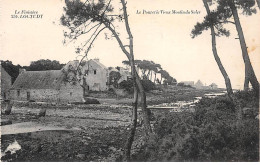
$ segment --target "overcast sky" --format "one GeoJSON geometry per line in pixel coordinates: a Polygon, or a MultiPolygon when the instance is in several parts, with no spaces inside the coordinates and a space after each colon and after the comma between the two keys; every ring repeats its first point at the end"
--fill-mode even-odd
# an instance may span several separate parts
{"type": "MultiPolygon", "coordinates": [[[[206,14],[202,1],[203,0],[132,0],[127,3],[130,24],[134,39],[134,47],[135,59],[143,59],[152,60],[158,63],[174,77],[179,81],[196,81],[199,79],[208,85],[213,82],[217,83],[220,87],[224,87],[224,80],[213,57],[211,45],[211,37],[209,31],[204,32],[193,40],[190,36],[191,31],[196,22],[201,21],[206,14]],[[167,11],[176,10],[191,11],[198,11],[198,14],[143,14],[143,10],[150,11],[162,10],[167,11]],[[142,12],[137,15],[137,10],[142,12]]],[[[29,65],[31,61],[42,59],[58,60],[62,63],[65,63],[76,58],[75,48],[78,43],[72,43],[66,46],[62,45],[64,28],[59,23],[59,19],[62,14],[64,2],[60,0],[1,0],[0,22],[1,42],[1,60],[11,60],[14,64],[29,65]],[[18,18],[11,18],[11,15],[15,14],[15,10],[19,11],[24,10],[36,11],[43,15],[42,19],[18,18]]],[[[225,37],[217,38],[217,45],[218,51],[224,66],[229,74],[233,88],[242,88],[244,79],[244,66],[240,47],[234,25],[227,26],[231,31],[231,36],[228,38],[225,37]]],[[[255,15],[246,17],[241,15],[240,19],[242,24],[248,48],[251,61],[259,81],[260,79],[260,24],[259,20],[260,16],[259,12],[255,15]]],[[[89,59],[98,57],[102,63],[107,66],[122,66],[122,61],[127,59],[121,51],[115,39],[105,40],[104,34],[101,34],[95,43],[89,55],[89,59]]],[[[121,37],[124,38],[123,34],[124,28],[119,25],[118,32],[122,33],[121,37]]],[[[121,5],[116,1],[115,6],[121,5]]],[[[81,38],[82,42],[87,36],[81,38]]],[[[109,35],[110,31],[104,31],[109,35]]]]}

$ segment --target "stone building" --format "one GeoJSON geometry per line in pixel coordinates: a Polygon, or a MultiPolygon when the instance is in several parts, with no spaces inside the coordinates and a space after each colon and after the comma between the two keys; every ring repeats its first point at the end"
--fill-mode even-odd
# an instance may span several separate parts
{"type": "Polygon", "coordinates": [[[80,64],[78,60],[70,61],[63,67],[63,69],[68,70],[73,70],[76,74],[77,72],[77,78],[80,84],[84,89],[84,95],[88,94],[88,91],[107,91],[109,88],[109,73],[113,71],[120,73],[121,76],[117,83],[119,83],[130,78],[131,78],[131,74],[127,69],[120,67],[116,69],[112,67],[109,69],[104,65],[100,62],[100,60],[96,58],[97,59],[91,59],[87,61],[82,61],[80,64]]]}
{"type": "Polygon", "coordinates": [[[202,82],[200,81],[202,80],[198,80],[195,84],[195,88],[198,89],[204,89],[204,86],[202,82]]]}
{"type": "Polygon", "coordinates": [[[87,90],[96,91],[104,91],[108,90],[108,71],[107,67],[100,63],[99,60],[100,59],[91,59],[83,62],[83,65],[81,65],[82,80],[83,85],[87,87],[86,88],[87,90]]]}
{"type": "Polygon", "coordinates": [[[10,95],[11,99],[16,100],[28,101],[33,100],[33,101],[56,102],[79,102],[84,101],[83,96],[83,89],[75,78],[74,73],[70,73],[68,70],[63,68],[64,69],[58,70],[36,71],[24,71],[20,73],[10,90],[10,95]]]}
{"type": "Polygon", "coordinates": [[[210,86],[209,84],[210,89],[218,89],[218,85],[214,83],[213,82],[210,86]]]}
{"type": "Polygon", "coordinates": [[[9,99],[9,91],[12,85],[11,77],[5,70],[1,65],[0,67],[1,71],[0,72],[0,76],[1,84],[0,82],[1,87],[0,85],[1,93],[1,99],[9,99]]]}

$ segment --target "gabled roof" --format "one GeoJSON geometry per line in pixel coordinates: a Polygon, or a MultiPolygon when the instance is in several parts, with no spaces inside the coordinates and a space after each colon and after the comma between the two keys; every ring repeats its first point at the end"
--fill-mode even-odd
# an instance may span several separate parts
{"type": "Polygon", "coordinates": [[[1,74],[0,75],[4,77],[4,76],[8,76],[8,78],[12,78],[11,77],[8,73],[7,71],[6,73],[6,71],[2,66],[0,63],[1,74]]]}
{"type": "Polygon", "coordinates": [[[198,80],[195,85],[198,85],[203,86],[203,82],[202,84],[201,80],[198,80]]]}
{"type": "Polygon", "coordinates": [[[107,69],[107,67],[98,61],[94,59],[95,60],[91,59],[87,62],[93,61],[91,62],[93,62],[100,66],[101,68],[106,69],[107,69]]]}
{"type": "Polygon", "coordinates": [[[26,89],[59,89],[62,82],[64,82],[65,76],[65,74],[60,70],[50,70],[46,71],[25,71],[19,74],[19,75],[14,83],[12,87],[12,89],[21,89],[19,88],[26,89]]]}
{"type": "Polygon", "coordinates": [[[66,71],[70,70],[68,69],[72,69],[76,70],[79,64],[79,61],[77,60],[72,60],[74,61],[69,61],[65,66],[64,65],[62,69],[64,69],[66,71]]]}

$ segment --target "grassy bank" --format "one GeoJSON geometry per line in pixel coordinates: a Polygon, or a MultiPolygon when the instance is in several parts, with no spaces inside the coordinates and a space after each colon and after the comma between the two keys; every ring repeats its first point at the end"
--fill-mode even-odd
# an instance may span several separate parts
{"type": "Polygon", "coordinates": [[[180,113],[170,113],[158,117],[154,125],[155,133],[142,148],[139,153],[133,155],[134,161],[259,161],[259,121],[256,117],[259,113],[259,104],[258,106],[259,99],[255,97],[252,92],[237,92],[236,95],[243,109],[243,117],[238,123],[235,106],[227,97],[223,96],[212,99],[207,98],[203,98],[197,105],[195,113],[184,112],[180,113]]]}

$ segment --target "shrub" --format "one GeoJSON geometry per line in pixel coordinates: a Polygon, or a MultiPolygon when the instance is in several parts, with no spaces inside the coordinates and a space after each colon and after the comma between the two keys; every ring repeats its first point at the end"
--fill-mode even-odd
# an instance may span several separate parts
{"type": "Polygon", "coordinates": [[[179,86],[183,87],[184,85],[185,84],[181,82],[176,85],[179,86]]]}
{"type": "Polygon", "coordinates": [[[156,87],[154,83],[152,81],[148,80],[141,80],[142,86],[143,84],[144,89],[146,92],[156,89],[156,87]]]}
{"type": "MultiPolygon", "coordinates": [[[[125,80],[120,83],[119,84],[119,88],[121,89],[125,89],[127,92],[132,93],[133,93],[133,80],[131,79],[129,80],[125,81],[127,80],[125,80]]],[[[156,89],[156,87],[154,83],[152,81],[148,80],[141,80],[141,82],[145,91],[145,92],[149,92],[148,91],[156,89]]]]}
{"type": "Polygon", "coordinates": [[[133,80],[131,79],[127,80],[128,81],[125,80],[119,83],[119,88],[121,89],[125,89],[127,92],[132,93],[133,93],[133,80]]]}
{"type": "MultiPolygon", "coordinates": [[[[238,123],[236,119],[236,112],[233,103],[225,96],[215,98],[204,98],[197,104],[195,112],[167,113],[165,115],[158,117],[154,125],[154,130],[155,134],[149,138],[145,145],[141,148],[140,152],[133,156],[135,161],[259,161],[259,120],[252,118],[244,118],[238,123]]],[[[255,105],[253,102],[257,102],[257,98],[251,93],[239,93],[235,94],[240,101],[246,100],[255,105]]]]}

